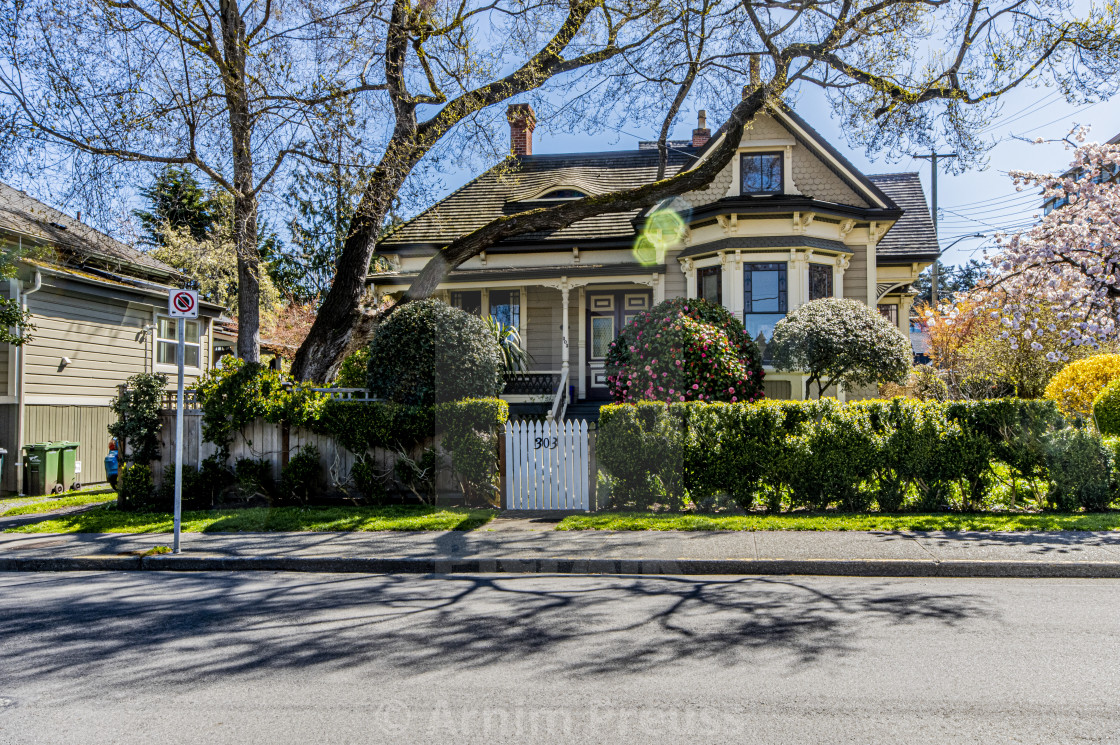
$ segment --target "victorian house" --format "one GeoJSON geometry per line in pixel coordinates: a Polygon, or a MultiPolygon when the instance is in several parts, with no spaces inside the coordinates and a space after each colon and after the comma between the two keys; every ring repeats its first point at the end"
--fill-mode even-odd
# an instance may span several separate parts
{"type": "MultiPolygon", "coordinates": [[[[864,175],[792,110],[784,108],[755,118],[744,133],[737,155],[708,186],[647,210],[600,215],[554,232],[526,235],[494,246],[454,271],[440,285],[438,297],[469,312],[493,316],[518,327],[532,359],[532,373],[512,378],[504,396],[512,402],[551,401],[554,415],[588,413],[609,396],[603,361],[609,344],[632,316],[671,296],[700,297],[722,304],[740,318],[762,349],[785,313],[811,300],[831,296],[855,299],[876,309],[907,333],[913,295],[909,286],[939,254],[933,227],[917,173],[864,175]]],[[[536,115],[528,105],[510,105],[511,156],[388,235],[377,248],[394,270],[369,277],[376,294],[404,292],[428,259],[450,241],[504,214],[647,183],[656,177],[658,154],[655,143],[641,143],[637,150],[543,155],[531,152],[536,115]]],[[[702,113],[691,140],[670,142],[668,173],[696,167],[723,137],[722,130],[712,135],[702,113]]],[[[804,390],[800,375],[766,368],[766,396],[778,399],[799,398],[804,390]]],[[[848,399],[874,395],[874,391],[839,391],[848,399]]]]}

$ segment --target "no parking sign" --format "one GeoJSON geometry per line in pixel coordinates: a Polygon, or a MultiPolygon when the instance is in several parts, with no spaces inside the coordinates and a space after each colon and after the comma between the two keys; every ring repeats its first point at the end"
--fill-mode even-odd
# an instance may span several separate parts
{"type": "Polygon", "coordinates": [[[168,305],[169,315],[176,318],[198,318],[198,292],[191,290],[172,290],[169,295],[169,301],[168,305]]]}

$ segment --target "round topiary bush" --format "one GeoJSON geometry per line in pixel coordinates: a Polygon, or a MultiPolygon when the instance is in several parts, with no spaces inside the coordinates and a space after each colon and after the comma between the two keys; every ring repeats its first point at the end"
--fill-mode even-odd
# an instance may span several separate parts
{"type": "Polygon", "coordinates": [[[1092,412],[1095,424],[1099,432],[1103,435],[1120,435],[1120,378],[1116,378],[1104,388],[1094,400],[1092,412]]]}
{"type": "Polygon", "coordinates": [[[1075,361],[1067,365],[1052,378],[1045,390],[1045,397],[1056,402],[1064,415],[1071,417],[1079,415],[1087,418],[1093,415],[1094,402],[1105,387],[1120,376],[1120,354],[1099,354],[1075,361]]]}
{"type": "Polygon", "coordinates": [[[427,299],[406,304],[392,314],[378,329],[369,348],[369,390],[373,396],[405,404],[427,405],[473,397],[493,397],[499,394],[504,384],[500,374],[501,355],[497,341],[483,320],[437,300],[427,299]]]}
{"type": "Polygon", "coordinates": [[[661,303],[629,322],[610,346],[606,360],[607,375],[612,395],[617,402],[631,402],[640,400],[753,402],[763,397],[763,373],[759,351],[739,320],[723,307],[698,299],[675,298],[661,303]]]}

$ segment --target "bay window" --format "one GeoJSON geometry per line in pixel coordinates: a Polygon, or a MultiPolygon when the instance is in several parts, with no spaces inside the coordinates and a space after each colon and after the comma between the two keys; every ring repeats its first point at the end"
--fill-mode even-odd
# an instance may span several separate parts
{"type": "Polygon", "coordinates": [[[717,266],[701,268],[697,270],[697,294],[698,298],[703,299],[715,304],[722,304],[722,280],[721,267],[717,266]]]}
{"type": "Polygon", "coordinates": [[[787,312],[788,275],[787,263],[749,263],[743,265],[744,275],[744,324],[748,333],[758,344],[764,360],[770,359],[765,348],[773,336],[774,328],[787,312]]]}
{"type": "Polygon", "coordinates": [[[809,265],[809,300],[811,301],[823,298],[833,297],[834,293],[833,282],[833,266],[811,263],[809,265]]]}

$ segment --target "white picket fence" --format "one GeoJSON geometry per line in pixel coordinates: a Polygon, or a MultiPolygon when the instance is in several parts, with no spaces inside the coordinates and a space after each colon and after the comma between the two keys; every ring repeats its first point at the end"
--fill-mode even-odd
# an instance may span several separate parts
{"type": "Polygon", "coordinates": [[[506,477],[506,508],[513,510],[590,510],[588,429],[587,421],[549,422],[524,421],[508,422],[505,429],[506,477]]]}

